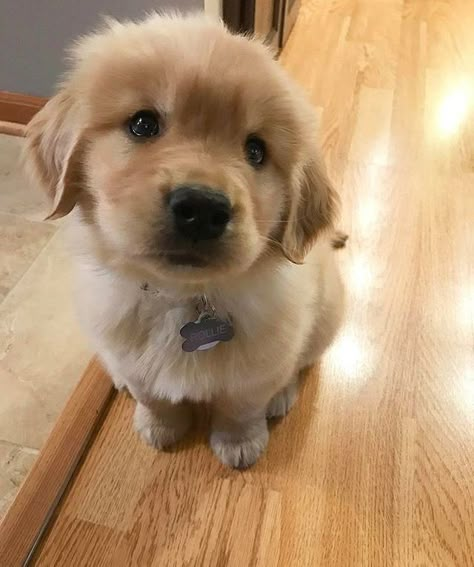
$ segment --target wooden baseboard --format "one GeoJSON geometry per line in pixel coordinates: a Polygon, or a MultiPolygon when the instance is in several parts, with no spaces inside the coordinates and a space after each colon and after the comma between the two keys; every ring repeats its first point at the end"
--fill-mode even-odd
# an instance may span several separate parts
{"type": "Polygon", "coordinates": [[[31,119],[44,105],[48,99],[44,97],[39,97],[4,91],[0,91],[0,121],[2,121],[26,125],[31,119]]]}
{"type": "Polygon", "coordinates": [[[5,134],[15,136],[23,137],[25,134],[25,125],[17,123],[4,121],[0,120],[0,134],[5,134]]]}
{"type": "Polygon", "coordinates": [[[52,432],[0,526],[0,566],[17,566],[24,565],[36,547],[73,474],[98,425],[105,414],[114,391],[112,384],[97,361],[93,360],[88,367],[54,427],[52,432]]]}

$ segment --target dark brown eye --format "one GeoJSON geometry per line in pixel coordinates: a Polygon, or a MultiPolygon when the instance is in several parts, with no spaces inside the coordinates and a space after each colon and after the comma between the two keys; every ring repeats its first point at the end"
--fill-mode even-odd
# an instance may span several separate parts
{"type": "Polygon", "coordinates": [[[135,137],[144,138],[150,138],[159,135],[160,131],[160,125],[158,116],[153,110],[140,110],[133,115],[129,120],[128,125],[130,133],[135,137]]]}
{"type": "Polygon", "coordinates": [[[247,161],[254,167],[260,166],[264,163],[266,154],[266,149],[265,142],[256,136],[249,136],[246,142],[245,146],[245,150],[247,161]]]}

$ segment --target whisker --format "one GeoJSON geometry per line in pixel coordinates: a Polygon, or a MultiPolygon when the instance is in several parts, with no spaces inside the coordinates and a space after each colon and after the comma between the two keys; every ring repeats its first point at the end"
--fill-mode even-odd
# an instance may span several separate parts
{"type": "Polygon", "coordinates": [[[282,246],[281,242],[278,241],[270,237],[261,235],[261,238],[268,242],[276,245],[281,248],[282,246]]]}
{"type": "Polygon", "coordinates": [[[259,219],[255,219],[255,222],[261,224],[265,223],[268,224],[287,224],[290,222],[287,220],[273,220],[259,219]]]}

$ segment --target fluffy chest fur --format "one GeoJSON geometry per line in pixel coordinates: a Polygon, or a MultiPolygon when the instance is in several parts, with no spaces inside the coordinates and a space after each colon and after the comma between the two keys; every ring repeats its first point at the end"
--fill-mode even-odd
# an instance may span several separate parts
{"type": "Polygon", "coordinates": [[[304,266],[295,266],[287,263],[259,273],[258,277],[230,288],[210,291],[209,298],[220,316],[232,318],[235,334],[231,342],[219,344],[211,350],[188,353],[183,351],[180,330],[185,324],[196,319],[196,298],[174,298],[164,293],[157,293],[141,290],[139,282],[129,280],[110,271],[94,269],[88,264],[80,264],[79,291],[80,312],[83,323],[109,371],[118,385],[126,385],[137,399],[166,398],[175,401],[186,399],[197,401],[209,401],[219,396],[236,396],[245,393],[283,384],[296,369],[297,362],[314,322],[318,297],[323,291],[320,261],[313,257],[313,262],[304,266]]]}

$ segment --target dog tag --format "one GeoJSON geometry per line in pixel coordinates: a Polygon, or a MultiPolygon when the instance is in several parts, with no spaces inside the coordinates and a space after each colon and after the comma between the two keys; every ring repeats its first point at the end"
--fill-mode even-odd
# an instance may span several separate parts
{"type": "Polygon", "coordinates": [[[193,352],[197,350],[207,350],[213,348],[220,342],[230,341],[234,335],[234,331],[231,323],[208,313],[202,313],[196,321],[185,324],[180,330],[180,334],[185,340],[182,345],[183,352],[193,352]]]}

